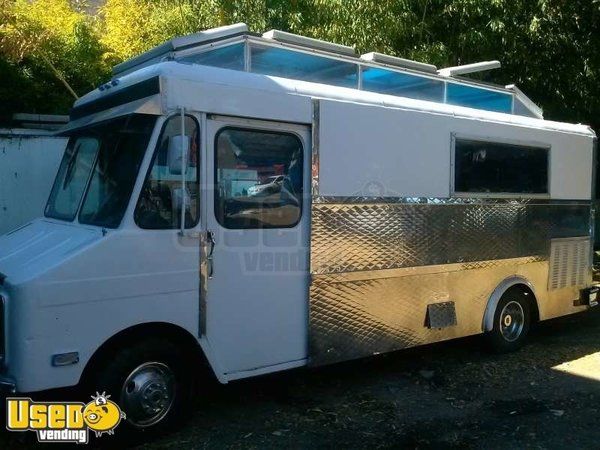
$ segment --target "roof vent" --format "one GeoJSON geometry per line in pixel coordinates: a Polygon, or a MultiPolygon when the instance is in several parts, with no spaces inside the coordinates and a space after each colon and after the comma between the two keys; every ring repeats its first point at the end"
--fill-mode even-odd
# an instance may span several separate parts
{"type": "Polygon", "coordinates": [[[436,74],[438,68],[434,65],[419,62],[397,57],[387,55],[375,52],[371,52],[362,55],[361,59],[372,62],[419,71],[436,74]]]}
{"type": "Polygon", "coordinates": [[[464,65],[445,68],[438,70],[438,74],[444,76],[449,77],[459,75],[463,75],[485,71],[496,69],[502,67],[500,61],[495,60],[493,61],[488,61],[464,65]]]}
{"type": "Polygon", "coordinates": [[[172,46],[173,50],[178,50],[207,43],[209,41],[211,41],[237,35],[248,32],[248,26],[244,23],[238,23],[236,24],[219,27],[196,33],[186,36],[174,38],[170,42],[172,46]]]}
{"type": "Polygon", "coordinates": [[[331,43],[317,39],[302,36],[278,30],[270,30],[262,35],[263,38],[274,40],[281,42],[310,48],[318,50],[350,56],[356,56],[355,48],[339,44],[331,43]]]}

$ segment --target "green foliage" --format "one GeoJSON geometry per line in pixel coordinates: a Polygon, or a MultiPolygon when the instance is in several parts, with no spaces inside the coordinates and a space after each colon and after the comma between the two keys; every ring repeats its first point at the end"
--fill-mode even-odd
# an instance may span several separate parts
{"type": "Polygon", "coordinates": [[[176,36],[231,23],[244,21],[256,32],[274,28],[353,46],[360,52],[376,51],[444,66],[494,59],[502,60],[503,69],[485,74],[485,80],[506,84],[514,82],[545,108],[546,118],[589,123],[600,128],[596,113],[600,108],[600,0],[392,0],[106,0],[94,16],[88,15],[89,7],[83,0],[0,0],[0,79],[8,81],[15,89],[0,85],[0,114],[14,111],[65,112],[73,99],[64,82],[81,95],[109,77],[111,66],[176,36]]]}
{"type": "Polygon", "coordinates": [[[14,111],[37,112],[64,112],[68,110],[74,99],[68,88],[80,93],[91,90],[109,75],[110,68],[103,60],[104,50],[97,37],[97,24],[95,19],[81,12],[76,11],[67,0],[39,0],[31,2],[24,0],[0,0],[0,68],[0,80],[8,80],[0,85],[0,117],[8,117],[14,111]]]}

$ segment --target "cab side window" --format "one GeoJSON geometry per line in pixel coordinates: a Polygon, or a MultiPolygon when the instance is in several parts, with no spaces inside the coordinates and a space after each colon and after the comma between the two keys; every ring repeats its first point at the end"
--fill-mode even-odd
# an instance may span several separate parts
{"type": "Polygon", "coordinates": [[[220,224],[226,228],[233,229],[286,228],[295,226],[299,222],[302,211],[303,177],[303,150],[301,141],[296,135],[289,133],[246,129],[226,128],[219,132],[216,139],[215,158],[215,215],[220,224]]]}
{"type": "Polygon", "coordinates": [[[135,221],[142,229],[179,229],[181,220],[181,208],[185,206],[185,228],[193,228],[199,221],[199,134],[197,122],[191,117],[185,117],[185,132],[189,147],[186,176],[186,192],[182,192],[181,173],[174,173],[169,166],[169,144],[181,134],[181,116],[173,116],[164,125],[151,166],[139,198],[135,213],[135,221]]]}

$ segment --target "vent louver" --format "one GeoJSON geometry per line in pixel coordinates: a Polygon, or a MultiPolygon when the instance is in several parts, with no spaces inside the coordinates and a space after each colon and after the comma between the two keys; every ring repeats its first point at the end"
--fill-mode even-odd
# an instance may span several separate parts
{"type": "Polygon", "coordinates": [[[568,239],[555,239],[551,241],[550,258],[550,265],[548,287],[549,291],[567,287],[580,286],[586,284],[586,276],[590,267],[590,238],[570,238],[568,239]]]}

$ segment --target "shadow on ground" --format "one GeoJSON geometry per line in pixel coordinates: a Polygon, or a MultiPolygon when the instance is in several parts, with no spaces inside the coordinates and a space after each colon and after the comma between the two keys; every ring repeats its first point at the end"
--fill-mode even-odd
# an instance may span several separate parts
{"type": "MultiPolygon", "coordinates": [[[[507,355],[488,354],[479,338],[470,338],[412,349],[368,359],[317,369],[301,370],[232,383],[227,386],[210,385],[198,399],[192,413],[177,431],[159,436],[147,436],[141,448],[254,448],[277,447],[307,448],[313,447],[452,448],[599,448],[600,433],[600,308],[595,311],[544,323],[534,329],[530,344],[519,352],[507,355]]],[[[4,433],[0,437],[1,448],[19,448],[36,446],[32,433],[4,433]]],[[[103,437],[91,444],[96,447],[113,447],[122,442],[103,437]]],[[[64,394],[54,392],[44,395],[54,397],[64,394]]]]}

